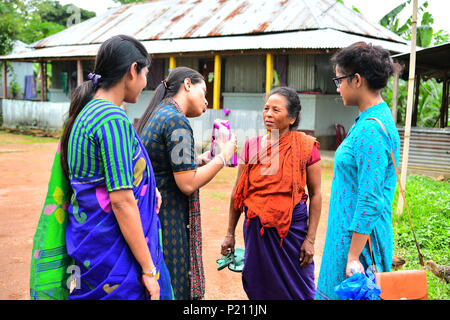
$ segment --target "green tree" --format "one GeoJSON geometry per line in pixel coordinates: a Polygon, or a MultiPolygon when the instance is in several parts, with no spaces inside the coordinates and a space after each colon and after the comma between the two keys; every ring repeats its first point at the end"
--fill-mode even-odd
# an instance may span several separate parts
{"type": "Polygon", "coordinates": [[[88,11],[69,4],[62,6],[59,2],[51,0],[2,0],[0,3],[0,54],[3,55],[11,52],[13,41],[20,40],[29,44],[56,33],[67,28],[69,20],[73,24],[70,19],[74,16],[74,11],[77,18],[74,22],[81,22],[95,16],[95,12],[88,11]]]}
{"type": "Polygon", "coordinates": [[[80,22],[81,22],[96,16],[96,12],[89,11],[84,9],[78,8],[72,4],[61,5],[58,1],[49,0],[45,1],[39,0],[33,0],[36,10],[42,21],[58,24],[63,26],[67,26],[67,22],[73,14],[71,8],[73,7],[80,12],[80,22]]]}
{"type": "MultiPolygon", "coordinates": [[[[442,96],[442,84],[438,84],[435,79],[430,79],[426,81],[422,81],[419,90],[419,97],[417,115],[417,125],[424,127],[434,127],[440,114],[440,107],[442,96]]],[[[443,30],[434,31],[433,27],[434,19],[431,13],[426,11],[428,7],[428,1],[425,1],[422,5],[418,7],[418,20],[421,24],[417,26],[417,37],[416,44],[420,47],[427,47],[444,43],[449,42],[450,38],[449,34],[443,30]]],[[[400,23],[398,16],[412,0],[407,0],[388,13],[379,21],[381,25],[389,29],[406,40],[411,40],[412,15],[404,23],[400,23]]],[[[400,125],[404,125],[404,121],[406,112],[407,92],[408,83],[400,79],[398,91],[397,122],[400,125]]],[[[390,79],[387,86],[383,92],[383,96],[388,105],[392,105],[393,89],[393,79],[390,79]]]]}
{"type": "Polygon", "coordinates": [[[61,31],[74,23],[71,20],[75,11],[77,18],[75,22],[81,22],[96,16],[95,12],[88,11],[69,4],[62,6],[58,1],[46,0],[30,0],[27,2],[28,10],[27,17],[24,17],[25,27],[19,38],[26,43],[31,43],[39,40],[61,31]]]}
{"type": "MultiPolygon", "coordinates": [[[[443,30],[434,31],[433,27],[434,19],[431,13],[426,11],[428,7],[428,1],[426,1],[418,7],[418,20],[421,16],[420,23],[417,27],[417,37],[416,44],[420,47],[428,47],[431,45],[438,45],[449,41],[449,35],[443,30]]],[[[401,24],[398,15],[404,10],[407,5],[411,3],[411,0],[406,0],[386,14],[379,22],[383,26],[389,29],[406,40],[411,40],[412,18],[412,14],[405,22],[401,24]]]]}
{"type": "Polygon", "coordinates": [[[9,53],[12,49],[13,41],[17,40],[17,36],[22,32],[23,26],[21,22],[25,7],[22,1],[18,0],[4,0],[0,2],[0,56],[9,53]]]}

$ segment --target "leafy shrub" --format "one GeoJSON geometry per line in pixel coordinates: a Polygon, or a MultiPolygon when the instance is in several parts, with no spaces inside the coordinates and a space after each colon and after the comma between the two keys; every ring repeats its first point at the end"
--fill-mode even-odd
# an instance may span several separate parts
{"type": "MultiPolygon", "coordinates": [[[[406,200],[410,211],[411,219],[421,251],[424,257],[424,261],[432,260],[438,264],[445,265],[450,265],[450,239],[449,235],[450,227],[450,181],[445,181],[439,182],[427,177],[421,176],[407,176],[406,193],[406,200]]],[[[417,251],[406,210],[404,209],[402,216],[397,216],[398,190],[397,185],[393,203],[394,254],[399,255],[406,259],[407,263],[404,268],[407,269],[420,269],[420,265],[417,251]]],[[[450,299],[450,293],[446,283],[440,280],[430,272],[427,273],[428,281],[429,299],[450,299]]]]}

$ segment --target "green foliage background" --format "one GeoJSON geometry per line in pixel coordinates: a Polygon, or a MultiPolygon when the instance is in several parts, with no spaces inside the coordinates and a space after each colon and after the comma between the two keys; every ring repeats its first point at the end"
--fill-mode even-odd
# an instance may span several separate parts
{"type": "MultiPolygon", "coordinates": [[[[434,179],[422,176],[412,176],[407,176],[406,199],[411,216],[411,220],[415,231],[419,246],[425,261],[432,260],[441,265],[450,265],[450,181],[435,181],[434,179]]],[[[394,196],[393,207],[394,254],[404,258],[408,261],[403,269],[421,269],[418,254],[406,210],[404,210],[402,216],[397,216],[398,192],[398,186],[394,196]]],[[[450,286],[429,271],[427,273],[429,297],[430,300],[450,300],[450,286]]]]}
{"type": "MultiPolygon", "coordinates": [[[[77,7],[70,4],[62,6],[58,1],[48,0],[2,0],[0,3],[0,56],[11,52],[13,43],[16,39],[29,44],[66,29],[68,19],[71,17],[72,13],[68,7],[77,7]]],[[[96,16],[95,12],[93,12],[78,8],[80,12],[80,22],[96,16]]]]}
{"type": "MultiPolygon", "coordinates": [[[[435,127],[440,114],[443,86],[434,79],[429,79],[425,81],[422,79],[420,87],[417,121],[417,126],[422,127],[435,127]]],[[[428,1],[424,1],[418,8],[418,21],[421,24],[417,26],[417,46],[424,48],[425,47],[439,45],[450,41],[450,36],[443,30],[433,30],[434,19],[431,13],[427,11],[428,5],[428,1]]],[[[400,22],[399,15],[404,9],[411,9],[407,5],[411,4],[411,0],[406,0],[388,13],[380,20],[380,24],[389,29],[406,40],[411,40],[412,19],[412,15],[403,23],[400,22]]],[[[397,124],[404,125],[405,120],[407,96],[408,85],[407,81],[400,79],[399,83],[397,115],[397,124]]],[[[383,93],[383,97],[390,107],[392,106],[393,88],[393,79],[391,78],[383,93]]]]}

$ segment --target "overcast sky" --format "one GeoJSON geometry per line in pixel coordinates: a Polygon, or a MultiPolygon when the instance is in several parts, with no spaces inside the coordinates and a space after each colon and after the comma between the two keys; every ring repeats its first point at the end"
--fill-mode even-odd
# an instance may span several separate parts
{"type": "MultiPolygon", "coordinates": [[[[388,12],[403,2],[405,0],[344,0],[345,5],[351,8],[352,5],[359,9],[362,14],[368,19],[376,23],[388,12]]],[[[447,17],[450,12],[450,0],[428,0],[429,5],[428,10],[433,16],[435,20],[434,29],[436,30],[443,29],[450,33],[450,19],[447,17]]],[[[108,10],[108,8],[120,5],[112,0],[58,0],[62,5],[72,3],[84,9],[96,12],[98,16],[108,10]]],[[[412,14],[412,3],[405,8],[403,14],[399,17],[402,19],[401,22],[406,21],[407,17],[412,14]]],[[[425,0],[419,0],[419,5],[425,2],[425,0]]],[[[209,1],[217,1],[215,0],[206,0],[209,1]]],[[[249,0],[252,1],[259,1],[257,0],[249,0]]]]}

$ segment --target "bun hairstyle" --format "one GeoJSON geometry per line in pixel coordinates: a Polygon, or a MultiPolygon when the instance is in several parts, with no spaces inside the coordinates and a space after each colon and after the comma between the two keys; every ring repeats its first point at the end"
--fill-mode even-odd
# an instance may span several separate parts
{"type": "Polygon", "coordinates": [[[194,70],[187,67],[177,67],[171,71],[167,78],[160,83],[156,89],[150,101],[148,106],[141,117],[137,125],[136,131],[140,136],[147,125],[147,124],[158,110],[159,110],[161,102],[165,99],[175,96],[179,91],[181,86],[186,78],[189,78],[192,84],[196,84],[204,80],[204,78],[199,72],[194,70]]]}
{"type": "Polygon", "coordinates": [[[386,86],[388,79],[393,75],[393,62],[388,51],[379,46],[374,46],[370,43],[368,44],[364,42],[357,42],[341,50],[332,56],[331,61],[340,72],[345,75],[351,75],[357,73],[367,80],[369,88],[373,90],[378,90],[382,89],[386,86]]]}
{"type": "Polygon", "coordinates": [[[293,118],[296,118],[295,122],[291,125],[289,129],[292,130],[297,128],[300,120],[301,103],[299,97],[297,93],[294,89],[287,87],[276,87],[270,91],[268,97],[269,97],[275,94],[278,94],[282,96],[286,99],[287,103],[286,107],[288,112],[288,115],[293,118]]]}
{"type": "Polygon", "coordinates": [[[109,89],[119,82],[130,69],[131,65],[135,62],[137,63],[137,70],[138,74],[143,68],[150,66],[151,61],[147,51],[143,45],[137,40],[132,37],[124,35],[114,36],[102,43],[97,54],[93,72],[89,74],[89,80],[85,81],[75,89],[71,96],[70,105],[68,115],[61,138],[61,164],[63,172],[66,178],[69,179],[69,172],[67,159],[68,143],[71,131],[77,117],[86,104],[93,98],[98,88],[109,89]]]}

